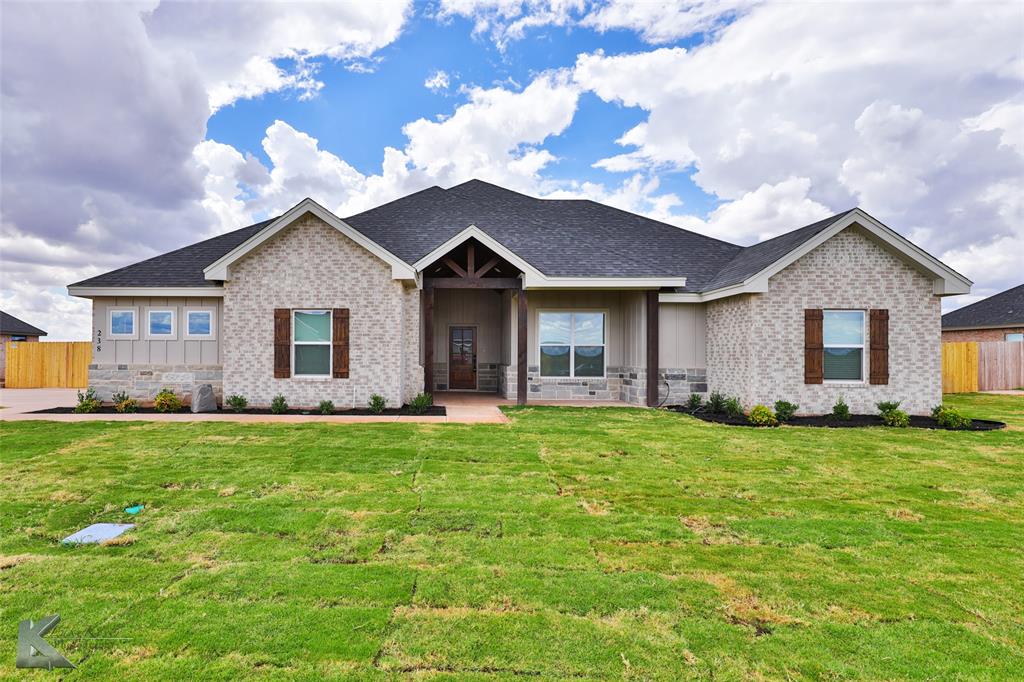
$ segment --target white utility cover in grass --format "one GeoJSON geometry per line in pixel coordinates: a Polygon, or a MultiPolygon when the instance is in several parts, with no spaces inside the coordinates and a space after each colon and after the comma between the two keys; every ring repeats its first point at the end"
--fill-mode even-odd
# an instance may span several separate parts
{"type": "Polygon", "coordinates": [[[98,543],[115,538],[122,534],[128,530],[135,527],[136,524],[98,523],[89,526],[63,539],[62,543],[71,544],[77,544],[98,543]]]}

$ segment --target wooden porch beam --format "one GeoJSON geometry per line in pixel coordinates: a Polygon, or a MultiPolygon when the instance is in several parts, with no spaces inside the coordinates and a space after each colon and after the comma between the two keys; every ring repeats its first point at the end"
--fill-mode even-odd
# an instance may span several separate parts
{"type": "Polygon", "coordinates": [[[434,323],[433,319],[434,293],[433,288],[424,288],[422,295],[424,358],[424,392],[430,395],[434,394],[434,323]]]}
{"type": "Polygon", "coordinates": [[[528,331],[527,322],[528,314],[527,295],[525,290],[519,289],[517,293],[518,302],[517,321],[517,405],[527,405],[527,359],[528,331]]]}
{"type": "Polygon", "coordinates": [[[475,245],[473,241],[469,241],[467,244],[467,265],[466,270],[468,278],[477,276],[475,272],[475,245]]]}
{"type": "Polygon", "coordinates": [[[478,270],[476,271],[475,276],[478,277],[482,277],[496,265],[499,263],[500,259],[498,256],[494,256],[478,270]]]}
{"type": "Polygon", "coordinates": [[[647,376],[646,386],[647,390],[647,407],[654,407],[658,406],[659,380],[659,293],[656,289],[646,292],[647,376]]]}
{"type": "Polygon", "coordinates": [[[424,278],[424,289],[518,289],[521,284],[520,278],[500,278],[461,277],[457,278],[424,278]]]}
{"type": "Polygon", "coordinates": [[[465,278],[468,276],[467,271],[460,266],[449,256],[445,256],[443,260],[444,264],[448,266],[452,270],[461,278],[465,278]]]}

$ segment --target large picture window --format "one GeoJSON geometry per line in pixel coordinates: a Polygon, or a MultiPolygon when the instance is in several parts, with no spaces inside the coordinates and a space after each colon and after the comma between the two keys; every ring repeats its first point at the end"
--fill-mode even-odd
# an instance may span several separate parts
{"type": "Polygon", "coordinates": [[[856,310],[825,310],[823,315],[824,381],[857,382],[864,380],[864,371],[865,312],[856,310]]]}
{"type": "Polygon", "coordinates": [[[293,315],[293,375],[298,376],[331,376],[332,314],[330,310],[294,310],[293,315]]]}
{"type": "Polygon", "coordinates": [[[603,377],[605,373],[605,312],[539,312],[540,371],[542,377],[603,377]]]}

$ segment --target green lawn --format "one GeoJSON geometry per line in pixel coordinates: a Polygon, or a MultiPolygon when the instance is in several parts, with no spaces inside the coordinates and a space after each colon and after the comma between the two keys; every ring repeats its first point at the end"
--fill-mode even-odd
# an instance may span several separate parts
{"type": "Polygon", "coordinates": [[[1024,663],[1024,399],[1004,396],[963,396],[949,400],[973,416],[1007,420],[1012,428],[987,434],[908,430],[748,429],[708,424],[675,414],[632,409],[512,408],[512,425],[244,425],[220,423],[2,423],[0,430],[0,676],[30,677],[13,669],[16,621],[59,612],[63,622],[47,639],[81,665],[68,679],[388,678],[411,674],[462,679],[504,679],[527,675],[584,679],[1022,679],[1024,663]],[[147,504],[127,544],[62,548],[58,539],[92,522],[128,520],[121,508],[136,501],[147,504]]]}

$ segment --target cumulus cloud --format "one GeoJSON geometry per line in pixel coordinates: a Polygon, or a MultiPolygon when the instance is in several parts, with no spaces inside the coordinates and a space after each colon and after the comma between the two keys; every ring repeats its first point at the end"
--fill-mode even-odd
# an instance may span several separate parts
{"type": "Polygon", "coordinates": [[[634,31],[646,42],[653,44],[666,43],[698,33],[713,31],[729,20],[758,3],[753,0],[705,0],[669,2],[660,2],[649,0],[611,0],[606,4],[596,6],[581,20],[581,24],[603,32],[615,29],[626,29],[634,31]]]}
{"type": "Polygon", "coordinates": [[[424,81],[424,87],[425,87],[433,92],[440,92],[448,89],[450,85],[449,75],[443,70],[436,70],[424,81]]]}
{"type": "Polygon", "coordinates": [[[443,21],[458,16],[473,21],[473,34],[488,36],[500,50],[505,50],[510,42],[521,39],[528,29],[549,26],[567,26],[576,22],[588,4],[585,0],[442,0],[436,17],[443,21]]]}

